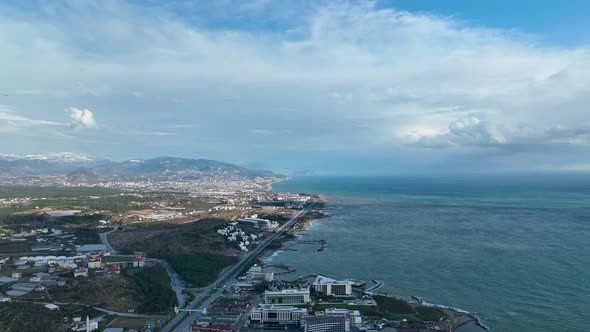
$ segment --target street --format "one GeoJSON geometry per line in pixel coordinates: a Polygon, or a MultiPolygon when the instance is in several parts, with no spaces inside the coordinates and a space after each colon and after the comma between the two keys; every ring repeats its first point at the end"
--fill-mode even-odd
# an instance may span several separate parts
{"type": "MultiPolygon", "coordinates": [[[[241,272],[244,265],[266,249],[270,243],[271,243],[282,235],[299,220],[299,218],[311,210],[317,204],[314,202],[299,212],[286,223],[277,230],[277,232],[266,239],[256,248],[252,251],[248,253],[237,263],[225,272],[210,285],[204,288],[187,307],[189,309],[194,309],[200,301],[207,297],[209,293],[227,279],[227,285],[230,286],[241,272]]],[[[187,332],[190,324],[199,317],[200,313],[196,312],[189,315],[185,312],[179,312],[176,317],[169,322],[162,330],[164,332],[172,331],[177,332],[187,332]],[[172,327],[181,322],[176,328],[172,327]]],[[[221,287],[202,304],[197,309],[201,310],[207,307],[223,294],[225,288],[221,287]]]]}

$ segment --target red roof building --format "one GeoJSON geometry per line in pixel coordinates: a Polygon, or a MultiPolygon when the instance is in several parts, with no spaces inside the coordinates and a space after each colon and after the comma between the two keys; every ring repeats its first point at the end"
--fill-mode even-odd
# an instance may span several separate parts
{"type": "Polygon", "coordinates": [[[120,272],[121,268],[119,264],[110,264],[106,265],[106,273],[111,274],[120,274],[120,272]]]}
{"type": "Polygon", "coordinates": [[[132,263],[133,267],[143,267],[145,264],[145,257],[143,256],[136,256],[132,258],[132,263]]]}

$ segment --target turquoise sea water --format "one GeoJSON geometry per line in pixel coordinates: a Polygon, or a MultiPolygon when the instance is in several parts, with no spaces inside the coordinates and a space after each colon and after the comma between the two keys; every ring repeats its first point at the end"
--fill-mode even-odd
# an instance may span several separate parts
{"type": "Polygon", "coordinates": [[[298,274],[323,273],[337,278],[378,279],[386,282],[382,291],[403,296],[422,296],[427,302],[448,305],[477,313],[494,331],[590,331],[590,259],[588,246],[590,238],[590,178],[578,175],[536,175],[532,176],[493,176],[450,178],[350,177],[302,177],[275,184],[272,190],[324,194],[330,200],[325,210],[330,217],[314,224],[304,235],[307,239],[326,239],[330,245],[325,252],[316,252],[314,246],[299,245],[297,251],[285,251],[275,257],[274,262],[295,265],[298,274]]]}

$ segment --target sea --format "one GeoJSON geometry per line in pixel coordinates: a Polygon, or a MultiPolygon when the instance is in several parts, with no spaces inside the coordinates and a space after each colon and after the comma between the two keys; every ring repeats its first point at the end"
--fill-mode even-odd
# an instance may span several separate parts
{"type": "MultiPolygon", "coordinates": [[[[474,313],[493,331],[590,331],[590,176],[582,174],[502,174],[504,175],[360,177],[296,177],[273,185],[273,191],[320,194],[327,198],[326,212],[328,217],[316,222],[301,235],[305,240],[327,240],[327,250],[317,252],[317,246],[302,244],[296,246],[296,251],[279,251],[272,256],[272,262],[293,265],[298,276],[318,273],[337,278],[351,278],[369,281],[376,279],[385,282],[379,291],[408,298],[418,296],[430,303],[450,306],[474,313]]],[[[461,332],[480,331],[474,326],[466,326],[461,332]]]]}

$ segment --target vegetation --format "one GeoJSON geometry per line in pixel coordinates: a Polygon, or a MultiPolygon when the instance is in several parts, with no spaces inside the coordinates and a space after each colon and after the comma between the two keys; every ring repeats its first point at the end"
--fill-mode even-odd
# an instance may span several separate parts
{"type": "Polygon", "coordinates": [[[380,296],[374,296],[377,306],[358,306],[343,304],[314,304],[314,311],[322,311],[329,308],[338,308],[352,310],[357,310],[364,316],[375,318],[379,318],[383,317],[392,320],[399,320],[406,319],[409,327],[424,327],[423,321],[438,321],[442,318],[446,317],[445,313],[438,308],[422,306],[414,306],[403,300],[390,297],[380,296]]]}
{"type": "Polygon", "coordinates": [[[98,210],[106,210],[115,213],[120,213],[132,210],[150,208],[148,203],[153,200],[150,198],[144,198],[132,196],[125,196],[115,195],[113,196],[89,197],[74,197],[43,199],[44,200],[37,199],[24,204],[5,207],[0,208],[0,215],[8,215],[17,212],[23,212],[40,208],[55,207],[60,208],[80,208],[98,210]]]}
{"type": "Polygon", "coordinates": [[[136,299],[140,296],[134,286],[132,281],[126,278],[118,276],[113,276],[109,277],[85,278],[76,281],[77,285],[73,287],[56,288],[51,295],[58,302],[78,303],[106,308],[114,311],[125,312],[136,309],[140,304],[136,299]]]}
{"type": "Polygon", "coordinates": [[[418,312],[417,317],[418,318],[424,321],[437,321],[441,319],[442,318],[446,317],[445,313],[441,310],[434,307],[418,306],[417,305],[416,310],[418,312]]]}
{"type": "Polygon", "coordinates": [[[179,254],[191,254],[196,252],[223,253],[230,250],[230,246],[224,244],[221,246],[218,242],[224,242],[224,237],[216,233],[217,229],[225,224],[225,220],[221,219],[209,218],[186,224],[143,224],[139,226],[129,227],[122,231],[111,233],[109,236],[109,240],[114,247],[118,250],[130,252],[144,252],[151,256],[158,257],[162,257],[179,254]]]}
{"type": "Polygon", "coordinates": [[[377,304],[378,311],[384,314],[417,314],[413,306],[407,302],[403,300],[391,297],[384,296],[380,295],[377,295],[373,297],[377,304]]]}
{"type": "Polygon", "coordinates": [[[34,304],[29,302],[11,302],[9,303],[0,303],[0,332],[23,331],[46,331],[51,332],[56,331],[63,331],[63,313],[59,311],[52,311],[45,308],[41,305],[34,304]]]}
{"type": "MultiPolygon", "coordinates": [[[[7,241],[3,240],[4,241],[0,241],[0,253],[7,254],[17,254],[26,253],[30,252],[31,246],[30,242],[26,241],[20,242],[7,241]]],[[[0,269],[0,273],[2,272],[0,269]]]]}
{"type": "Polygon", "coordinates": [[[97,229],[91,228],[76,228],[71,230],[76,237],[76,243],[81,245],[86,244],[94,244],[99,243],[101,242],[99,234],[97,229]]]}
{"type": "Polygon", "coordinates": [[[27,197],[38,198],[61,198],[68,197],[91,196],[113,195],[121,193],[121,191],[114,189],[95,187],[60,187],[50,186],[46,187],[36,186],[0,186],[0,197],[5,198],[23,198],[27,197]]]}
{"type": "Polygon", "coordinates": [[[97,224],[100,219],[108,219],[107,216],[100,214],[82,215],[78,215],[58,217],[53,217],[40,213],[34,213],[30,214],[19,214],[4,216],[0,216],[0,225],[5,225],[19,231],[21,227],[26,230],[31,228],[46,227],[50,228],[53,226],[93,226],[97,224]]]}
{"type": "Polygon", "coordinates": [[[138,312],[145,313],[157,313],[169,311],[176,303],[176,297],[170,286],[170,280],[168,274],[162,266],[158,265],[151,267],[137,270],[129,269],[123,269],[122,274],[126,277],[134,282],[134,285],[138,291],[136,294],[137,296],[135,300],[140,303],[137,309],[138,312]]]}
{"type": "Polygon", "coordinates": [[[183,279],[197,287],[202,287],[212,283],[225,268],[236,263],[237,262],[237,258],[229,256],[203,253],[193,253],[195,254],[173,255],[168,255],[164,257],[180,275],[183,279]]]}

